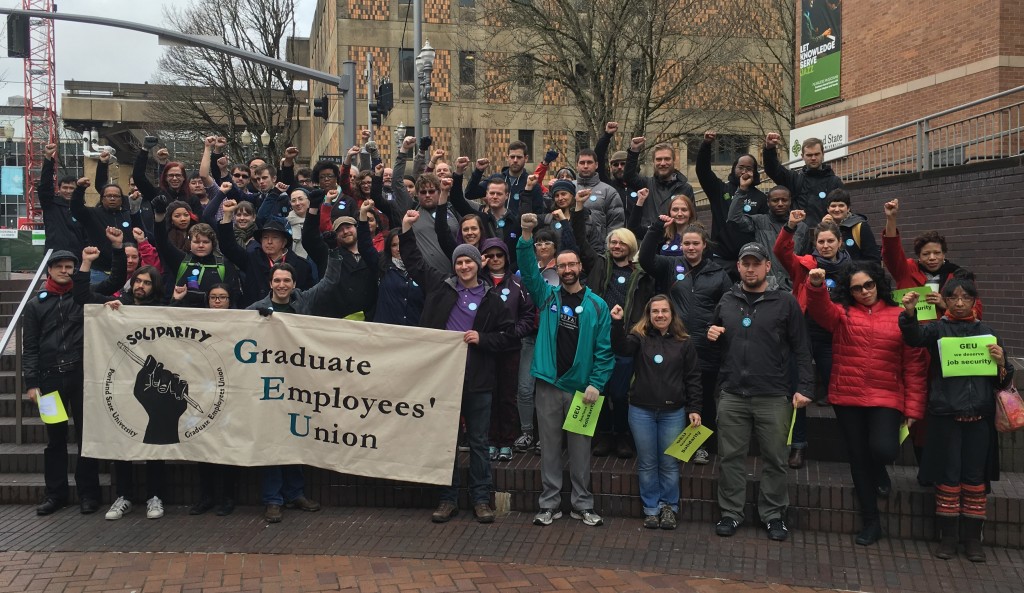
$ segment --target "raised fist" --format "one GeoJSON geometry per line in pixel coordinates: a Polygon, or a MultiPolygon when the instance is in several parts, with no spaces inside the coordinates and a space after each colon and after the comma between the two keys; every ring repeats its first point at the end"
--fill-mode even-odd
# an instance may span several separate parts
{"type": "Polygon", "coordinates": [[[54,160],[56,157],[58,145],[50,143],[46,145],[44,150],[45,158],[48,160],[54,160]]]}
{"type": "Polygon", "coordinates": [[[86,188],[90,187],[91,183],[91,181],[86,177],[82,177],[77,180],[77,185],[80,187],[86,188]]]}
{"type": "Polygon", "coordinates": [[[788,224],[791,228],[795,228],[802,222],[806,219],[806,215],[805,211],[801,210],[791,210],[789,217],[788,224]]]}
{"type": "Polygon", "coordinates": [[[633,152],[638,152],[642,151],[646,144],[646,138],[642,136],[632,138],[630,142],[630,150],[633,152]]]}
{"type": "Polygon", "coordinates": [[[894,199],[889,201],[884,204],[884,212],[886,217],[893,218],[897,216],[899,208],[899,199],[894,199]]]}
{"type": "Polygon", "coordinates": [[[707,130],[704,134],[704,142],[708,143],[712,142],[716,139],[717,133],[713,130],[707,130]]]}
{"type": "Polygon", "coordinates": [[[526,233],[532,233],[533,229],[537,227],[538,221],[537,215],[534,213],[525,213],[521,215],[521,226],[525,234],[526,233]]]}
{"type": "Polygon", "coordinates": [[[623,320],[624,316],[624,311],[620,305],[615,305],[610,311],[610,315],[613,320],[619,321],[623,320]]]}
{"type": "Polygon", "coordinates": [[[825,280],[826,276],[825,270],[820,268],[815,268],[810,270],[808,274],[808,281],[811,286],[817,287],[821,287],[825,280]]]}
{"type": "Polygon", "coordinates": [[[607,122],[605,126],[605,134],[615,134],[619,128],[619,124],[616,122],[607,122]]]}
{"type": "Polygon", "coordinates": [[[781,140],[781,135],[775,132],[773,132],[766,135],[766,146],[773,149],[777,147],[781,140]]]}
{"type": "Polygon", "coordinates": [[[752,187],[754,178],[752,173],[745,172],[740,176],[739,183],[739,187],[745,190],[748,190],[752,187]]]}
{"type": "Polygon", "coordinates": [[[649,195],[649,188],[642,188],[637,190],[636,195],[637,193],[637,200],[636,204],[639,206],[643,206],[645,202],[649,195]]]}
{"type": "Polygon", "coordinates": [[[92,262],[96,260],[100,255],[100,251],[97,247],[93,246],[88,246],[83,249],[82,254],[82,261],[87,262],[92,262]]]}
{"type": "Polygon", "coordinates": [[[489,165],[489,159],[485,158],[481,158],[477,160],[475,165],[476,169],[482,172],[486,170],[489,165]]]}
{"type": "Polygon", "coordinates": [[[408,136],[403,139],[402,147],[402,151],[405,152],[412,149],[415,145],[416,141],[416,138],[412,136],[408,136]]]}

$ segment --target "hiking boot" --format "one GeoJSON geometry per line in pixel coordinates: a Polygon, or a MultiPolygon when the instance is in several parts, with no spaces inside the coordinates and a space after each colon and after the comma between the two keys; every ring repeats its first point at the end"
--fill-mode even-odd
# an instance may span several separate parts
{"type": "Polygon", "coordinates": [[[708,464],[710,460],[710,456],[706,449],[702,447],[697,450],[694,454],[691,460],[695,464],[700,465],[704,465],[708,464]]]}
{"type": "Polygon", "coordinates": [[[982,533],[984,520],[972,518],[963,518],[964,533],[963,542],[965,549],[965,555],[969,561],[978,563],[986,561],[986,556],[982,546],[982,541],[983,537],[982,533]]]}
{"type": "Polygon", "coordinates": [[[674,530],[677,526],[677,521],[676,514],[668,505],[661,508],[660,517],[660,528],[666,530],[674,530]]]}
{"type": "Polygon", "coordinates": [[[659,515],[645,515],[643,523],[644,528],[651,529],[659,529],[660,525],[659,515]]]}
{"type": "Polygon", "coordinates": [[[447,501],[442,501],[437,508],[431,515],[431,521],[435,523],[443,523],[447,522],[458,513],[458,509],[454,503],[447,501]]]}
{"type": "Polygon", "coordinates": [[[490,523],[494,522],[495,518],[494,512],[487,503],[479,503],[474,506],[474,516],[479,523],[490,523]]]}
{"type": "Polygon", "coordinates": [[[284,504],[287,509],[297,509],[308,512],[316,512],[321,509],[321,505],[319,503],[310,500],[304,496],[300,496],[284,504]]]}
{"type": "Polygon", "coordinates": [[[281,505],[275,504],[267,504],[264,517],[267,523],[279,523],[282,519],[282,509],[281,505]]]}
{"type": "Polygon", "coordinates": [[[937,517],[937,526],[940,536],[940,542],[935,552],[935,557],[946,560],[953,558],[957,555],[957,545],[959,525],[959,517],[937,517]]]}
{"type": "Polygon", "coordinates": [[[118,520],[122,518],[124,514],[131,512],[132,508],[132,504],[129,500],[122,496],[117,498],[106,513],[104,518],[107,520],[118,520]]]}

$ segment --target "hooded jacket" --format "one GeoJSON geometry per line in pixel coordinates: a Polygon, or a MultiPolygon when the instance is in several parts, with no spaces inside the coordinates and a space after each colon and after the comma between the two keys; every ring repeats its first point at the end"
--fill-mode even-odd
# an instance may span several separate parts
{"type": "MultiPolygon", "coordinates": [[[[496,384],[496,363],[499,353],[511,349],[518,341],[515,335],[515,326],[512,316],[499,296],[485,279],[480,280],[487,289],[476,312],[472,327],[479,335],[479,344],[470,344],[467,355],[463,393],[471,393],[493,391],[496,384]]],[[[458,301],[457,278],[443,273],[426,264],[417,247],[417,238],[413,230],[400,234],[400,247],[402,258],[411,276],[424,288],[426,304],[420,319],[420,327],[445,330],[449,318],[458,301]]]]}
{"type": "Polygon", "coordinates": [[[532,239],[520,238],[517,247],[522,279],[538,308],[539,326],[531,369],[532,376],[554,385],[557,389],[570,393],[585,390],[589,384],[602,392],[610,377],[615,363],[610,344],[610,316],[607,304],[588,287],[583,288],[582,309],[579,313],[579,331],[576,355],[572,367],[562,376],[557,375],[557,328],[561,306],[560,287],[552,286],[545,281],[538,267],[532,239]]]}
{"type": "MultiPolygon", "coordinates": [[[[311,315],[319,308],[325,305],[325,301],[330,301],[332,294],[336,289],[341,278],[342,260],[336,248],[328,257],[325,273],[322,279],[306,291],[296,287],[290,295],[290,303],[296,314],[311,315]]],[[[266,310],[272,307],[272,293],[268,292],[265,297],[244,308],[248,310],[266,310]]]]}
{"type": "Polygon", "coordinates": [[[844,249],[849,253],[852,260],[857,261],[872,261],[876,263],[881,263],[881,249],[866,218],[862,214],[850,213],[839,223],[844,249]]]}
{"type": "Polygon", "coordinates": [[[809,340],[804,317],[794,296],[788,292],[768,289],[750,305],[739,283],[722,297],[712,317],[712,324],[724,327],[725,331],[714,344],[720,348],[722,359],[720,371],[720,388],[729,393],[745,397],[762,396],[791,397],[793,392],[790,364],[795,360],[798,377],[797,392],[810,398],[814,392],[814,378],[809,340]]]}
{"type": "MultiPolygon", "coordinates": [[[[770,252],[772,265],[770,275],[775,278],[780,288],[792,292],[793,284],[786,269],[774,253],[774,246],[782,230],[788,224],[788,212],[781,216],[777,216],[770,211],[763,214],[747,214],[742,198],[746,192],[741,188],[737,190],[733,200],[730,205],[728,224],[737,227],[744,232],[752,232],[754,236],[753,240],[766,248],[770,252]]],[[[801,221],[794,234],[794,244],[803,244],[809,228],[801,221]]]]}
{"type": "Polygon", "coordinates": [[[494,248],[502,250],[505,254],[504,276],[500,282],[494,282],[485,264],[484,269],[489,281],[493,285],[492,292],[497,294],[511,314],[515,324],[514,334],[516,338],[515,344],[509,350],[519,350],[521,346],[520,340],[524,337],[534,335],[537,330],[538,313],[528,292],[522,284],[522,279],[513,272],[510,266],[510,260],[508,250],[505,242],[497,238],[489,238],[484,240],[482,244],[481,253],[494,248]]]}
{"type": "Polygon", "coordinates": [[[714,244],[714,255],[728,261],[735,262],[740,248],[745,244],[755,240],[753,230],[727,224],[731,207],[734,202],[740,202],[739,209],[748,215],[767,214],[767,197],[757,186],[761,183],[760,175],[755,166],[753,185],[749,192],[741,192],[735,170],[739,157],[732,164],[727,180],[723,182],[712,170],[712,142],[703,141],[698,151],[696,162],[696,172],[699,184],[707,196],[712,216],[711,239],[714,244]]]}
{"type": "Polygon", "coordinates": [[[891,305],[880,300],[870,307],[858,304],[845,306],[832,302],[825,287],[815,287],[808,284],[806,289],[808,313],[816,322],[833,336],[833,364],[828,390],[828,401],[836,405],[862,407],[884,407],[898,410],[906,417],[921,420],[924,416],[927,398],[926,379],[926,362],[915,349],[905,344],[899,328],[898,317],[903,308],[891,305]]]}
{"type": "Polygon", "coordinates": [[[624,227],[626,222],[622,199],[616,190],[606,183],[602,182],[596,173],[589,178],[579,177],[576,182],[577,191],[588,188],[591,192],[590,196],[584,203],[584,208],[589,211],[586,236],[591,246],[599,254],[604,254],[606,250],[606,242],[608,233],[613,230],[624,227]]]}
{"type": "Polygon", "coordinates": [[[127,240],[131,238],[132,218],[131,211],[123,204],[127,201],[122,198],[122,206],[110,211],[101,205],[90,207],[85,204],[85,187],[77,186],[74,190],[70,204],[70,212],[82,227],[85,235],[85,245],[96,246],[100,251],[100,256],[92,263],[95,269],[107,272],[111,271],[111,259],[112,251],[110,243],[105,234],[107,227],[113,227],[121,230],[127,240]]]}
{"type": "Polygon", "coordinates": [[[685,407],[686,413],[701,413],[703,396],[700,371],[696,351],[690,336],[680,341],[671,335],[663,335],[653,327],[649,328],[649,335],[638,336],[620,320],[612,320],[611,341],[615,355],[633,357],[633,372],[635,378],[629,389],[629,405],[650,409],[671,410],[685,407]]]}
{"type": "Polygon", "coordinates": [[[827,163],[823,163],[819,169],[811,169],[806,166],[793,170],[786,168],[780,163],[777,150],[765,147],[763,153],[763,162],[765,171],[772,180],[790,190],[793,200],[793,208],[806,211],[806,222],[811,229],[818,224],[827,212],[826,196],[833,190],[844,187],[842,181],[827,163]]]}
{"type": "Polygon", "coordinates": [[[639,153],[628,150],[623,180],[629,187],[646,187],[649,191],[649,195],[643,206],[643,213],[641,223],[641,228],[646,229],[662,214],[668,214],[672,197],[683,193],[693,199],[694,195],[693,189],[684,174],[675,169],[664,179],[654,175],[647,177],[639,175],[639,153]]]}
{"type": "MultiPolygon", "coordinates": [[[[784,225],[774,245],[773,253],[786,269],[793,285],[792,292],[799,302],[801,310],[805,312],[807,305],[807,298],[806,294],[807,286],[806,280],[811,269],[822,267],[816,255],[796,255],[794,251],[794,232],[784,225]]],[[[848,255],[841,248],[838,253],[839,259],[835,266],[837,269],[833,271],[826,270],[826,280],[830,291],[838,280],[838,271],[847,265],[850,260],[848,255]]]]}

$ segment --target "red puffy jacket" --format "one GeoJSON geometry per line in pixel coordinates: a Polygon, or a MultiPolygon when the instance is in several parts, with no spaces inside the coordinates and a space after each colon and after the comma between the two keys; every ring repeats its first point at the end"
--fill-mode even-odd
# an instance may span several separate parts
{"type": "MultiPolygon", "coordinates": [[[[913,288],[926,285],[927,277],[919,268],[917,260],[906,257],[901,242],[901,236],[897,233],[894,237],[886,236],[883,230],[882,239],[882,255],[883,263],[895,280],[897,289],[913,288]]],[[[983,307],[980,297],[975,302],[973,310],[975,315],[978,319],[982,319],[983,307]]],[[[941,285],[945,284],[951,278],[951,274],[942,280],[941,285]]]]}
{"type": "Polygon", "coordinates": [[[905,345],[897,321],[902,308],[880,301],[871,307],[856,304],[847,308],[831,301],[827,289],[806,284],[807,310],[814,320],[833,335],[833,364],[829,387],[829,401],[836,405],[867,407],[883,407],[897,409],[907,417],[920,420],[924,417],[927,398],[927,367],[918,350],[905,345]]]}

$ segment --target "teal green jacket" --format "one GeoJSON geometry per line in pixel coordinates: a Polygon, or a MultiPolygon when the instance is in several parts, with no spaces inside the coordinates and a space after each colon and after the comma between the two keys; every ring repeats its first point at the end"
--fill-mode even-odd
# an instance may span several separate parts
{"type": "Polygon", "coordinates": [[[532,376],[552,384],[560,390],[572,393],[584,391],[589,384],[602,392],[611,375],[615,361],[610,342],[611,320],[608,307],[604,300],[588,288],[584,288],[583,310],[580,314],[579,337],[575,359],[571,368],[561,377],[557,377],[557,325],[561,307],[560,288],[550,286],[541,276],[534,251],[533,240],[520,237],[516,246],[518,262],[522,279],[538,308],[539,314],[539,326],[531,369],[532,376]]]}

